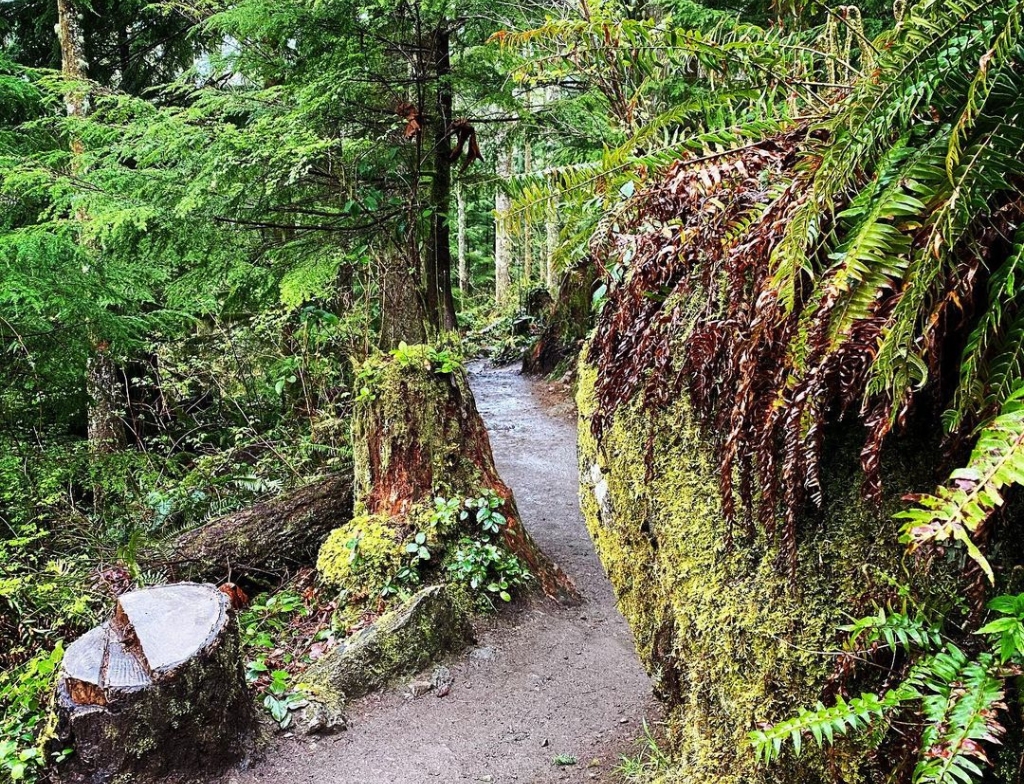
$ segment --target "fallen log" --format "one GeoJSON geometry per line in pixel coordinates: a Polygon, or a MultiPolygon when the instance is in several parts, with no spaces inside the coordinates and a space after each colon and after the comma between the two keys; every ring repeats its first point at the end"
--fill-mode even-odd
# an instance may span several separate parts
{"type": "Polygon", "coordinates": [[[301,567],[315,564],[319,548],[330,532],[351,519],[353,505],[352,474],[350,469],[243,510],[217,519],[182,535],[175,544],[174,557],[181,575],[193,579],[213,581],[229,580],[262,583],[278,582],[289,572],[301,567]]]}
{"type": "Polygon", "coordinates": [[[246,758],[251,750],[255,717],[240,661],[238,632],[226,595],[211,585],[181,583],[150,588],[124,594],[119,599],[112,619],[77,639],[66,651],[57,687],[58,738],[64,746],[72,745],[75,753],[59,768],[58,779],[69,784],[103,784],[110,781],[189,783],[206,782],[246,758]]]}

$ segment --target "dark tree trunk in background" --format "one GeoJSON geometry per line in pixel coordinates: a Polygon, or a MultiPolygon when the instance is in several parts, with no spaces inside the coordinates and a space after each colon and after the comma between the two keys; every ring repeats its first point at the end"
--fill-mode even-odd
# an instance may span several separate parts
{"type": "Polygon", "coordinates": [[[91,451],[97,457],[109,455],[125,449],[127,443],[124,422],[127,406],[127,399],[122,375],[117,365],[109,356],[105,345],[101,344],[94,348],[94,353],[87,363],[86,388],[89,400],[88,423],[88,438],[91,451]]]}
{"type": "Polygon", "coordinates": [[[386,351],[395,348],[403,341],[410,344],[424,343],[427,339],[426,314],[421,291],[416,278],[417,265],[410,267],[409,262],[400,256],[388,254],[383,263],[384,268],[381,278],[381,296],[382,318],[380,340],[380,347],[386,351]]]}
{"type": "MultiPolygon", "coordinates": [[[[86,389],[89,401],[88,420],[88,435],[90,450],[94,458],[99,459],[124,449],[126,445],[124,418],[127,408],[127,398],[122,381],[122,375],[109,352],[109,344],[99,336],[93,336],[93,355],[88,361],[86,375],[86,389]]],[[[63,77],[72,81],[86,80],[88,66],[85,55],[85,46],[81,23],[81,12],[74,0],[57,0],[58,18],[58,33],[61,49],[63,77]]],[[[84,87],[77,85],[69,89],[66,100],[68,114],[73,118],[83,118],[90,112],[88,93],[84,87]]],[[[81,139],[74,137],[71,142],[72,168],[77,170],[83,149],[81,139]]],[[[103,510],[103,488],[94,487],[94,504],[97,509],[103,510]]],[[[80,222],[86,221],[88,216],[82,209],[76,216],[80,222]]]]}
{"type": "Polygon", "coordinates": [[[467,221],[465,187],[460,182],[456,189],[457,205],[457,237],[458,259],[458,274],[459,288],[463,295],[468,294],[470,289],[467,240],[467,221]]]}
{"type": "Polygon", "coordinates": [[[433,156],[433,173],[430,192],[430,228],[427,246],[426,284],[428,313],[432,327],[438,331],[450,331],[456,328],[455,308],[452,290],[452,258],[450,246],[451,160],[451,143],[450,132],[452,123],[453,97],[451,85],[450,35],[447,29],[439,27],[432,37],[431,64],[436,82],[436,100],[429,127],[427,152],[433,156]]]}

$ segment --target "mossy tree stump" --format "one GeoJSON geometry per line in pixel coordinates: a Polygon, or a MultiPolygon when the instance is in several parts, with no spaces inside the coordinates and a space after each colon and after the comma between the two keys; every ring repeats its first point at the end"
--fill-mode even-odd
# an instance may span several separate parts
{"type": "Polygon", "coordinates": [[[565,604],[579,600],[572,582],[537,546],[523,526],[512,492],[502,481],[496,470],[486,427],[477,410],[463,367],[429,346],[402,347],[391,356],[370,358],[361,371],[366,390],[356,407],[353,422],[355,514],[370,516],[397,530],[398,541],[416,527],[412,521],[417,510],[431,507],[435,497],[474,498],[490,492],[502,499],[502,512],[508,523],[500,528],[503,545],[533,572],[546,595],[565,604]]]}
{"type": "Polygon", "coordinates": [[[74,754],[58,773],[63,782],[98,784],[109,782],[207,782],[245,758],[250,750],[255,718],[240,661],[238,635],[227,596],[212,585],[181,583],[135,591],[120,597],[112,620],[88,632],[67,648],[58,684],[57,698],[60,742],[74,746],[74,754]]]}

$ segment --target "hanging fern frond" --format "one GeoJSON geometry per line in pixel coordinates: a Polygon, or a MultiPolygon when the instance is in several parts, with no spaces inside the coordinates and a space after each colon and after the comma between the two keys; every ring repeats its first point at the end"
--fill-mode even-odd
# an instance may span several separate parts
{"type": "Polygon", "coordinates": [[[915,506],[899,513],[895,516],[904,523],[902,538],[913,549],[929,543],[953,540],[963,543],[971,558],[975,560],[993,583],[994,577],[990,566],[971,538],[1003,503],[1003,493],[1007,487],[1024,482],[1024,387],[1020,385],[1003,404],[999,415],[982,429],[967,465],[952,472],[949,483],[934,493],[917,497],[915,506]]]}
{"type": "Polygon", "coordinates": [[[997,717],[1005,710],[1003,680],[996,675],[994,656],[986,652],[973,661],[954,645],[948,645],[945,650],[932,657],[923,669],[921,707],[926,724],[921,740],[922,755],[913,773],[914,784],[961,784],[966,781],[979,780],[984,774],[981,765],[991,764],[984,744],[998,745],[1005,729],[997,717]]]}
{"type": "Polygon", "coordinates": [[[1005,710],[1003,682],[991,653],[983,653],[974,661],[955,646],[948,643],[944,648],[918,660],[898,686],[880,695],[866,693],[848,700],[838,697],[833,705],[826,707],[819,701],[813,709],[801,709],[795,717],[751,732],[749,738],[759,762],[770,763],[780,758],[785,745],[791,745],[795,754],[800,755],[807,739],[813,739],[818,747],[833,744],[836,737],[863,731],[889,720],[912,705],[920,705],[922,723],[921,756],[913,774],[914,784],[960,784],[977,780],[984,774],[980,764],[991,764],[984,744],[997,745],[1005,731],[998,715],[1005,710]]]}

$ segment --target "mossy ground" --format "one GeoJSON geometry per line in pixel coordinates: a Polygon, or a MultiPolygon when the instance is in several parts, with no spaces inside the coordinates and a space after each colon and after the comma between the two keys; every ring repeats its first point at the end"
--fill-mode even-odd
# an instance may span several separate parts
{"type": "Polygon", "coordinates": [[[638,653],[670,707],[670,736],[676,768],[666,779],[690,784],[774,782],[862,781],[867,776],[863,752],[847,741],[826,760],[814,752],[797,761],[788,758],[768,771],[758,768],[745,737],[757,722],[777,720],[816,700],[832,659],[825,653],[837,647],[836,628],[846,621],[871,583],[902,575],[896,528],[887,515],[866,506],[860,498],[855,458],[828,460],[827,501],[821,521],[804,523],[800,530],[799,567],[794,587],[773,543],[763,536],[725,548],[727,533],[719,502],[716,464],[683,399],[653,417],[634,404],[620,408],[599,446],[590,430],[596,370],[583,363],[579,380],[581,501],[589,529],[633,633],[638,653]],[[653,450],[646,449],[649,433],[653,438],[653,450]]]}

